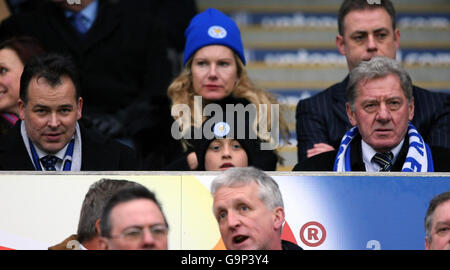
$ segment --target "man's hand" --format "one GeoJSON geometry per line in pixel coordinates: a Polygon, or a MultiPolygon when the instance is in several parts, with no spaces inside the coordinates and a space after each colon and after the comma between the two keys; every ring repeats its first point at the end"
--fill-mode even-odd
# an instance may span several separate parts
{"type": "Polygon", "coordinates": [[[309,158],[313,156],[321,153],[335,150],[333,146],[323,143],[317,143],[319,144],[314,144],[313,148],[307,150],[307,158],[309,158]]]}

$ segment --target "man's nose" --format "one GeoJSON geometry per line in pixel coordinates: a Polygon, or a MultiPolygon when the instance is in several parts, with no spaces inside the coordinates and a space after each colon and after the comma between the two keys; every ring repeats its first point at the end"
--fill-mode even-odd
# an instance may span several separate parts
{"type": "Polygon", "coordinates": [[[149,230],[144,230],[143,232],[142,241],[142,245],[149,246],[153,246],[155,244],[155,240],[152,234],[149,230]]]}
{"type": "Polygon", "coordinates": [[[383,103],[379,106],[377,113],[377,115],[376,117],[377,121],[384,122],[389,122],[391,119],[391,113],[387,106],[383,103]]]}
{"type": "Polygon", "coordinates": [[[377,51],[377,43],[375,38],[374,35],[368,35],[367,44],[367,51],[371,51],[372,52],[377,51]]]}
{"type": "Polygon", "coordinates": [[[51,113],[49,116],[48,122],[48,126],[54,128],[58,127],[60,125],[60,121],[59,118],[56,113],[51,113]]]}
{"type": "Polygon", "coordinates": [[[228,227],[230,228],[234,228],[240,225],[240,219],[238,215],[232,211],[230,211],[227,215],[227,219],[228,227]]]}

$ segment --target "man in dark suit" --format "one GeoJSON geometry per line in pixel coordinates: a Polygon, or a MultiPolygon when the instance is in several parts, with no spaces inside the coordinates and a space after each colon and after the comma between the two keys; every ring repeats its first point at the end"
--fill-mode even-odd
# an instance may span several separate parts
{"type": "MultiPolygon", "coordinates": [[[[348,67],[350,72],[361,61],[366,61],[375,56],[384,56],[395,59],[400,40],[400,33],[395,21],[395,10],[390,0],[384,0],[379,4],[370,4],[365,0],[347,0],[341,5],[338,16],[338,23],[339,33],[336,38],[336,42],[339,52],[346,57],[348,67]]],[[[307,158],[320,153],[337,149],[342,137],[351,126],[345,111],[345,92],[348,82],[348,75],[343,81],[334,85],[310,98],[298,102],[296,114],[296,126],[298,145],[298,162],[301,162],[307,158]]],[[[415,102],[415,115],[412,121],[428,144],[450,148],[450,95],[442,93],[434,93],[413,85],[413,94],[415,102]]]]}
{"type": "Polygon", "coordinates": [[[172,74],[167,52],[167,32],[160,21],[155,19],[149,4],[134,0],[82,0],[79,5],[76,1],[54,0],[47,1],[34,11],[18,14],[4,20],[0,26],[0,39],[16,35],[27,35],[39,39],[49,52],[71,55],[81,75],[81,91],[85,102],[83,118],[86,126],[90,125],[105,135],[121,140],[134,147],[141,156],[152,156],[153,169],[158,169],[165,165],[178,148],[178,144],[170,135],[170,103],[166,93],[172,74]]]}
{"type": "Polygon", "coordinates": [[[89,131],[77,123],[82,115],[83,100],[80,96],[79,81],[75,66],[69,58],[54,54],[37,56],[27,63],[22,74],[20,84],[19,115],[21,119],[0,144],[0,169],[7,170],[59,170],[69,171],[92,170],[138,170],[140,166],[133,150],[126,146],[89,131]]]}
{"type": "Polygon", "coordinates": [[[361,61],[350,73],[346,95],[347,99],[346,108],[347,117],[354,127],[349,130],[342,139],[338,150],[325,152],[314,156],[296,165],[294,170],[313,171],[366,171],[370,172],[387,171],[419,172],[450,171],[450,149],[435,146],[429,147],[415,127],[409,122],[413,119],[415,112],[415,99],[412,93],[412,84],[409,75],[398,62],[388,57],[374,57],[368,61],[361,61]]]}

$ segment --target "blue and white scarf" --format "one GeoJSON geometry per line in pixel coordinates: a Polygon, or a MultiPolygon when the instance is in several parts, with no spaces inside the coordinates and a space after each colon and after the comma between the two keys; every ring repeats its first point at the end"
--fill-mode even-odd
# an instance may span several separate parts
{"type": "MultiPolygon", "coordinates": [[[[432,157],[430,147],[423,140],[421,136],[413,125],[409,122],[407,135],[409,140],[409,145],[407,155],[401,171],[404,172],[433,172],[434,170],[432,157]]],[[[348,131],[344,136],[341,142],[335,162],[333,170],[340,172],[351,171],[350,150],[350,144],[353,138],[359,134],[359,131],[357,125],[348,131]]]]}

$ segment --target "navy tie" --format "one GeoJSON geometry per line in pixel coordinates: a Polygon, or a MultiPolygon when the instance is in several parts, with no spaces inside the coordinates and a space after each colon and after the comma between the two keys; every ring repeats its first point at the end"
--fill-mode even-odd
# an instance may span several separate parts
{"type": "Polygon", "coordinates": [[[393,157],[394,157],[393,153],[389,151],[390,152],[380,153],[376,153],[372,160],[372,161],[376,163],[381,167],[380,171],[390,171],[390,170],[392,166],[393,157]]]}
{"type": "Polygon", "coordinates": [[[58,157],[50,155],[48,155],[42,158],[41,159],[42,164],[46,170],[47,171],[56,171],[56,167],[55,166],[57,162],[59,159],[58,157]]]}

